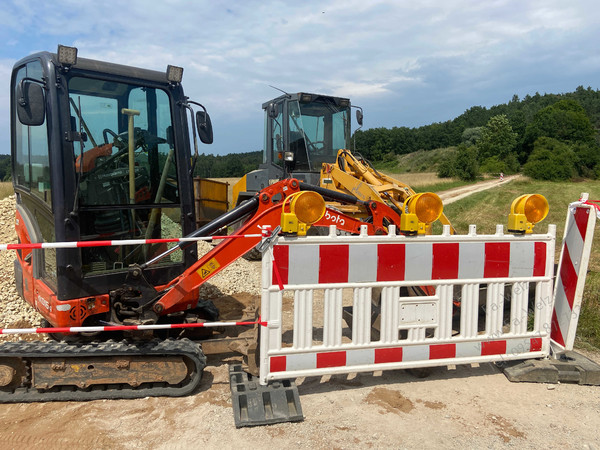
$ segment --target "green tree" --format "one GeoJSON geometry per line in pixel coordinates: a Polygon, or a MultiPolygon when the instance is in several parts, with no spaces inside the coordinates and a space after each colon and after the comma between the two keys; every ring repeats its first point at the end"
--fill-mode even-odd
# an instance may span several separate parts
{"type": "Polygon", "coordinates": [[[478,150],[479,156],[481,160],[496,156],[502,161],[515,149],[517,142],[517,133],[514,132],[506,115],[498,115],[491,118],[483,128],[481,136],[476,145],[478,150]]]}
{"type": "Polygon", "coordinates": [[[556,139],[547,137],[540,137],[535,141],[533,150],[527,162],[523,167],[523,172],[528,176],[535,179],[555,181],[570,179],[576,173],[575,166],[576,158],[575,154],[569,145],[556,139]]]}
{"type": "Polygon", "coordinates": [[[521,157],[526,158],[529,153],[533,150],[535,141],[541,137],[548,137],[563,142],[573,143],[578,142],[589,144],[593,144],[596,132],[591,123],[589,118],[583,108],[577,101],[569,99],[563,99],[553,104],[538,111],[534,116],[532,121],[526,128],[523,147],[524,153],[521,157]]]}

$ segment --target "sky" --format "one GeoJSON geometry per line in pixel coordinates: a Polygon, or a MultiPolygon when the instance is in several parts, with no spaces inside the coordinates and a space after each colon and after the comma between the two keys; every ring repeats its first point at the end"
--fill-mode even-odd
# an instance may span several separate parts
{"type": "Polygon", "coordinates": [[[365,111],[363,129],[400,126],[414,127],[451,120],[473,106],[491,106],[509,101],[515,95],[572,92],[578,85],[600,89],[600,9],[594,0],[375,0],[285,1],[129,0],[125,1],[37,0],[0,0],[0,148],[0,153],[10,153],[9,86],[12,65],[22,57],[38,51],[56,51],[58,44],[77,47],[79,56],[163,71],[170,64],[184,67],[183,85],[187,96],[207,107],[214,127],[214,144],[200,144],[200,153],[222,154],[260,150],[263,145],[263,102],[281,95],[269,84],[288,92],[309,92],[346,97],[365,111]]]}

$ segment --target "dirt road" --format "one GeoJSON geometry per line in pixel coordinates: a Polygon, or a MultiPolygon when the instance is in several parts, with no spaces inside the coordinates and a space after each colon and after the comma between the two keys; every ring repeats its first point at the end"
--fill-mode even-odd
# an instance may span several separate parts
{"type": "Polygon", "coordinates": [[[417,379],[402,371],[298,380],[305,422],[235,430],[229,393],[227,360],[209,360],[201,391],[192,396],[178,399],[154,398],[135,400],[0,405],[0,440],[3,448],[49,449],[66,447],[119,449],[222,448],[502,448],[598,448],[598,430],[600,426],[600,388],[574,385],[515,384],[508,381],[495,366],[488,364],[477,367],[436,368],[427,379],[417,379]]]}
{"type": "Polygon", "coordinates": [[[520,175],[514,175],[510,176],[506,176],[502,181],[495,179],[484,181],[471,185],[463,186],[438,193],[441,199],[445,205],[453,203],[466,197],[474,193],[498,187],[504,184],[523,177],[520,175]]]}

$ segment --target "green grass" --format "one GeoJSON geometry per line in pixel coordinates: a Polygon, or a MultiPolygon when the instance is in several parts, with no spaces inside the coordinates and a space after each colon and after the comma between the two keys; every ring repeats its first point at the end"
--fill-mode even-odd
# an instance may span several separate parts
{"type": "MultiPolygon", "coordinates": [[[[556,183],[524,180],[507,183],[497,188],[477,193],[447,206],[443,209],[460,235],[468,231],[469,224],[476,224],[478,234],[487,234],[494,233],[496,224],[504,224],[506,233],[506,224],[512,200],[519,195],[530,193],[538,193],[547,197],[550,207],[548,217],[535,228],[534,232],[545,233],[548,229],[548,224],[557,224],[556,262],[559,258],[567,211],[568,204],[579,199],[581,192],[588,192],[591,199],[600,199],[600,181],[570,182],[556,183]]],[[[591,253],[581,313],[579,321],[576,342],[579,347],[592,347],[595,351],[600,351],[600,232],[597,225],[591,253]]],[[[434,232],[439,232],[439,228],[435,225],[434,232]]]]}
{"type": "Polygon", "coordinates": [[[0,199],[3,199],[13,194],[14,193],[13,189],[12,182],[0,182],[0,199]]]}

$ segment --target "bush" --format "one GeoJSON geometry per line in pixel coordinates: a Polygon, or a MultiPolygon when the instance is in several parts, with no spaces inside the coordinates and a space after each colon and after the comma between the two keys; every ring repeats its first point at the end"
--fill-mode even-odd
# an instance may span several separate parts
{"type": "Polygon", "coordinates": [[[477,159],[478,153],[476,147],[466,147],[461,144],[458,148],[455,165],[455,171],[457,176],[464,181],[474,181],[479,174],[479,169],[477,159]]]}
{"type": "Polygon", "coordinates": [[[573,177],[576,173],[575,168],[576,156],[572,149],[566,144],[552,138],[544,137],[540,137],[535,141],[533,150],[526,163],[523,167],[523,172],[528,176],[534,179],[553,181],[563,180],[567,180],[573,177]]]}
{"type": "Polygon", "coordinates": [[[493,156],[486,159],[481,163],[480,170],[483,173],[487,173],[489,174],[494,173],[507,172],[505,162],[499,160],[498,156],[493,156]]]}

